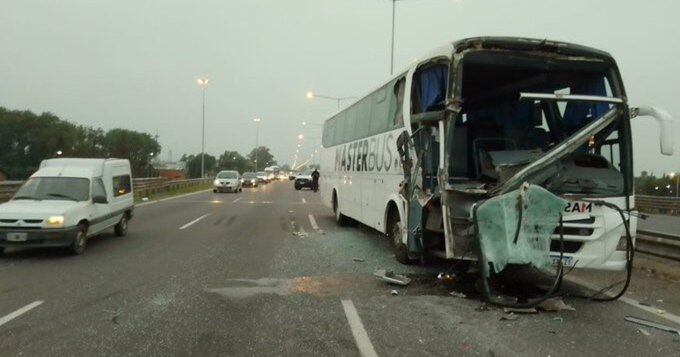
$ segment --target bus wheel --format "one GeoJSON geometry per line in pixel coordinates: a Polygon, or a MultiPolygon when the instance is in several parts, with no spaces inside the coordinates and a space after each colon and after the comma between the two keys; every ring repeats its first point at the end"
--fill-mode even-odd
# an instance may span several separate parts
{"type": "Polygon", "coordinates": [[[400,220],[397,214],[396,217],[392,217],[389,232],[389,238],[391,239],[394,253],[395,257],[397,261],[403,264],[409,264],[413,261],[409,258],[407,246],[403,242],[403,232],[400,220]]]}
{"type": "Polygon", "coordinates": [[[340,226],[346,226],[350,225],[350,219],[346,216],[341,213],[337,197],[337,195],[334,191],[333,196],[333,208],[334,210],[336,223],[340,226]]]}

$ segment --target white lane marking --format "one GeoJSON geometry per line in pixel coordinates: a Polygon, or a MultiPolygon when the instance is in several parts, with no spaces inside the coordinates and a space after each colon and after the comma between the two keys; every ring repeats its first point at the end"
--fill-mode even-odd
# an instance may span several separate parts
{"type": "Polygon", "coordinates": [[[169,197],[157,200],[151,201],[135,204],[135,208],[141,207],[165,201],[170,200],[181,198],[188,196],[207,192],[212,190],[210,189],[205,189],[207,190],[202,190],[185,194],[169,197]]]}
{"type": "Polygon", "coordinates": [[[209,216],[210,216],[210,214],[206,214],[184,225],[179,228],[181,230],[183,230],[187,228],[201,220],[209,216]]]}
{"type": "Polygon", "coordinates": [[[23,314],[40,305],[44,302],[42,301],[35,301],[1,318],[0,319],[0,326],[1,326],[14,319],[23,314]]]}
{"type": "MultiPolygon", "coordinates": [[[[650,313],[658,318],[662,318],[680,325],[680,316],[674,314],[652,306],[641,305],[639,301],[625,296],[621,296],[618,300],[623,302],[629,305],[650,313]],[[660,309],[664,313],[659,313],[660,309]]],[[[594,291],[598,291],[599,289],[586,281],[579,278],[573,277],[566,277],[564,278],[576,284],[584,287],[594,291]]]]}
{"type": "Polygon", "coordinates": [[[303,203],[307,203],[306,199],[304,197],[301,199],[303,203]]]}
{"type": "Polygon", "coordinates": [[[314,216],[311,214],[309,214],[308,217],[311,225],[313,229],[318,231],[319,230],[319,226],[318,226],[314,216]]]}
{"type": "Polygon", "coordinates": [[[346,300],[341,300],[342,305],[357,346],[361,355],[365,357],[369,357],[378,356],[363,325],[356,309],[352,301],[348,299],[346,300]]]}
{"type": "Polygon", "coordinates": [[[238,197],[240,198],[235,198],[237,199],[233,200],[233,203],[235,203],[241,200],[242,198],[243,197],[238,197]]]}

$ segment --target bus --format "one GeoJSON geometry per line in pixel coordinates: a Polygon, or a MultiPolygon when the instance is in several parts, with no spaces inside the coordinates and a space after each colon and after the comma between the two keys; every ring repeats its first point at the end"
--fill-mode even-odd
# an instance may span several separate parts
{"type": "Polygon", "coordinates": [[[535,184],[566,201],[561,217],[561,235],[549,232],[550,258],[558,257],[565,266],[606,270],[623,270],[628,264],[627,244],[634,239],[636,224],[633,188],[633,164],[630,120],[639,115],[651,116],[659,122],[661,154],[671,155],[673,150],[672,119],[663,109],[650,107],[629,108],[622,80],[615,59],[604,51],[574,44],[545,40],[503,37],[480,37],[460,40],[439,47],[324,121],[320,164],[321,200],[332,209],[339,225],[359,222],[380,231],[390,238],[396,259],[405,264],[427,255],[449,259],[473,260],[476,238],[474,207],[491,198],[511,192],[526,183],[535,184]]]}

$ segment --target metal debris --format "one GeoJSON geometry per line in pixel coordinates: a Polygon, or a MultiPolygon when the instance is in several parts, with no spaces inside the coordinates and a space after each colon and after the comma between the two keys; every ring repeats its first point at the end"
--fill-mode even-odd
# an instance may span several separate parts
{"type": "Polygon", "coordinates": [[[392,271],[388,271],[384,269],[379,269],[374,272],[374,276],[379,280],[389,283],[403,286],[407,286],[412,280],[404,275],[396,274],[392,271]]]}
{"type": "Polygon", "coordinates": [[[364,262],[365,260],[361,258],[353,258],[353,261],[358,262],[364,262]]]}
{"type": "Polygon", "coordinates": [[[500,318],[501,321],[514,321],[518,319],[518,315],[512,312],[509,313],[505,315],[500,318]]]}
{"type": "Polygon", "coordinates": [[[680,336],[680,330],[675,328],[674,328],[661,324],[651,321],[631,316],[626,316],[623,320],[630,322],[640,325],[665,331],[674,334],[676,341],[680,336]]]}
{"type": "Polygon", "coordinates": [[[646,330],[642,328],[638,328],[638,330],[637,331],[643,335],[648,336],[650,336],[650,333],[646,330]]]}
{"type": "Polygon", "coordinates": [[[449,295],[459,298],[463,298],[463,299],[467,298],[467,296],[466,294],[454,291],[450,291],[452,292],[449,292],[449,295]]]}
{"type": "Polygon", "coordinates": [[[575,308],[567,304],[559,297],[551,298],[544,301],[537,306],[542,310],[547,311],[561,311],[565,310],[570,311],[575,311],[575,308]]]}
{"type": "Polygon", "coordinates": [[[538,313],[538,310],[534,308],[517,308],[505,307],[504,309],[503,307],[503,311],[507,313],[511,313],[530,314],[534,314],[538,313]]]}
{"type": "Polygon", "coordinates": [[[399,292],[396,290],[391,290],[390,293],[392,296],[395,296],[399,295],[399,292]]]}

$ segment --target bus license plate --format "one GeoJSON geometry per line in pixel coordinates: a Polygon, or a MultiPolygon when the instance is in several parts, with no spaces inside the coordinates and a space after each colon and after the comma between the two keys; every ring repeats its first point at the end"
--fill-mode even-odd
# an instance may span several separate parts
{"type": "Polygon", "coordinates": [[[9,232],[8,234],[7,232],[7,236],[6,240],[10,242],[23,242],[27,240],[27,233],[21,232],[9,232]]]}
{"type": "MultiPolygon", "coordinates": [[[[563,256],[562,261],[563,266],[568,267],[574,266],[573,265],[573,257],[563,256]]],[[[553,266],[557,266],[559,263],[559,255],[551,255],[550,258],[553,266]]]]}

